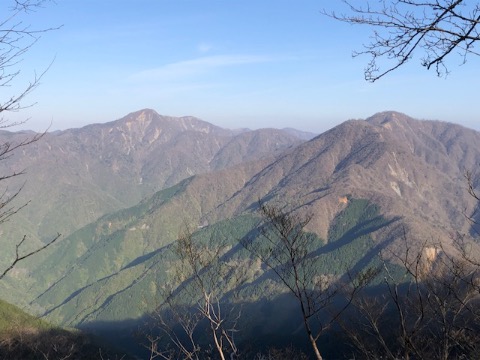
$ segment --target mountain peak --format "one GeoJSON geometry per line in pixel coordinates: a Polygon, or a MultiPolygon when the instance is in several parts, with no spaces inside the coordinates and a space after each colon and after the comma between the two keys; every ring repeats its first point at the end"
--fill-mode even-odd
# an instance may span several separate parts
{"type": "Polygon", "coordinates": [[[147,108],[130,113],[122,118],[128,121],[138,121],[143,122],[148,120],[152,120],[154,118],[162,116],[158,114],[155,110],[147,108]]]}
{"type": "Polygon", "coordinates": [[[383,111],[385,112],[381,112],[377,113],[370,117],[365,120],[366,121],[371,124],[376,125],[385,125],[391,122],[396,122],[394,123],[409,121],[407,120],[412,120],[412,118],[403,113],[394,111],[383,111]]]}

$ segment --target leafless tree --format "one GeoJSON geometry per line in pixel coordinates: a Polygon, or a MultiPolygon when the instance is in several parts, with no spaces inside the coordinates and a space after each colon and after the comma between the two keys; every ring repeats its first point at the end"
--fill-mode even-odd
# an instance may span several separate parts
{"type": "Polygon", "coordinates": [[[186,359],[197,359],[204,358],[209,349],[202,348],[202,338],[205,332],[205,325],[213,352],[217,353],[220,359],[225,360],[227,356],[232,359],[238,356],[238,349],[235,340],[235,335],[238,330],[236,325],[242,312],[235,305],[224,303],[224,297],[229,290],[241,284],[242,277],[237,275],[244,271],[229,263],[224,257],[228,247],[217,239],[205,242],[195,239],[189,229],[185,231],[172,246],[173,257],[170,265],[171,282],[164,285],[161,292],[164,302],[154,314],[154,326],[156,330],[156,334],[148,336],[150,353],[152,359],[156,357],[166,359],[176,358],[180,356],[186,359]]]}
{"type": "Polygon", "coordinates": [[[0,334],[0,358],[12,360],[38,359],[51,360],[78,360],[83,359],[114,360],[131,359],[131,357],[116,352],[111,349],[99,346],[94,339],[86,334],[76,331],[70,331],[61,329],[44,327],[32,327],[22,323],[18,324],[13,324],[10,328],[2,330],[0,334]]]}
{"type": "Polygon", "coordinates": [[[23,58],[26,54],[37,42],[44,33],[51,31],[59,28],[50,28],[34,29],[29,25],[24,23],[22,17],[36,10],[46,4],[50,0],[12,0],[9,5],[1,5],[7,9],[3,11],[4,18],[0,20],[0,88],[11,87],[15,87],[19,88],[18,93],[11,95],[0,101],[0,114],[1,112],[0,128],[10,127],[20,124],[17,122],[13,122],[5,117],[5,112],[9,112],[18,111],[22,109],[34,105],[24,103],[25,98],[39,85],[42,77],[47,69],[43,70],[40,74],[34,74],[32,80],[22,87],[20,83],[21,66],[23,58]]]}
{"type": "Polygon", "coordinates": [[[352,53],[356,56],[366,54],[371,58],[365,70],[365,76],[366,80],[373,82],[403,65],[413,58],[417,53],[421,53],[421,64],[428,69],[434,68],[438,76],[448,74],[446,60],[455,52],[459,53],[463,64],[469,55],[480,55],[475,46],[480,37],[480,3],[472,0],[397,0],[357,1],[343,0],[347,8],[346,12],[341,14],[323,9],[323,13],[337,20],[351,24],[365,25],[374,28],[369,43],[363,45],[364,50],[352,53]]]}
{"type": "Polygon", "coordinates": [[[366,285],[371,277],[370,271],[352,276],[347,289],[347,285],[341,283],[331,275],[320,273],[317,260],[312,254],[315,235],[304,230],[313,217],[309,214],[304,216],[284,210],[277,206],[260,203],[258,207],[263,220],[258,227],[261,237],[241,240],[242,245],[274,272],[278,278],[296,299],[300,308],[304,327],[310,344],[317,359],[323,359],[317,343],[321,335],[336,322],[338,318],[348,306],[359,289],[366,285]],[[333,310],[332,304],[336,298],[348,294],[346,302],[338,309],[333,310]]]}
{"type": "MultiPolygon", "coordinates": [[[[35,74],[30,82],[22,87],[20,83],[21,64],[23,57],[39,39],[41,35],[54,28],[40,29],[33,29],[22,21],[22,17],[36,10],[48,1],[44,0],[15,0],[1,5],[7,9],[1,11],[4,17],[0,19],[0,90],[4,90],[9,88],[20,89],[18,93],[10,95],[0,99],[0,129],[10,128],[19,124],[19,122],[10,121],[6,115],[10,112],[15,112],[32,105],[24,104],[25,97],[31,93],[39,84],[45,70],[39,75],[35,74]]],[[[22,189],[21,187],[15,191],[11,191],[6,184],[7,180],[22,175],[25,171],[20,171],[0,175],[0,181],[4,187],[4,191],[0,195],[0,224],[8,220],[26,205],[15,206],[13,202],[22,189]]],[[[48,243],[32,251],[21,251],[26,242],[26,236],[16,244],[14,259],[0,275],[0,280],[19,262],[43,250],[55,242],[59,238],[59,234],[48,243]]],[[[39,140],[44,134],[37,134],[26,138],[16,143],[6,142],[0,145],[0,161],[7,159],[18,149],[29,145],[39,140]]]]}
{"type": "Polygon", "coordinates": [[[461,257],[447,253],[441,244],[430,245],[425,242],[419,245],[405,241],[405,253],[392,255],[393,262],[384,260],[383,285],[376,293],[356,297],[353,302],[355,309],[353,327],[346,328],[352,342],[363,358],[370,359],[384,358],[389,359],[403,359],[422,358],[437,359],[468,358],[477,357],[479,353],[480,328],[479,295],[479,268],[461,257]]]}

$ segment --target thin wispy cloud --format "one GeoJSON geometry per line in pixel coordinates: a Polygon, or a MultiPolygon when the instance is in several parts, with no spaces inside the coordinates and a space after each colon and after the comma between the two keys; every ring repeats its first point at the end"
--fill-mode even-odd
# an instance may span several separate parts
{"type": "Polygon", "coordinates": [[[204,42],[197,44],[197,49],[200,53],[205,54],[209,52],[213,49],[213,45],[210,44],[205,42],[204,42]]]}
{"type": "Polygon", "coordinates": [[[132,81],[171,81],[187,79],[215,71],[216,69],[251,64],[264,63],[274,61],[273,57],[254,55],[218,55],[216,56],[207,56],[195,59],[177,62],[168,64],[155,68],[142,71],[134,74],[128,78],[132,81]]]}

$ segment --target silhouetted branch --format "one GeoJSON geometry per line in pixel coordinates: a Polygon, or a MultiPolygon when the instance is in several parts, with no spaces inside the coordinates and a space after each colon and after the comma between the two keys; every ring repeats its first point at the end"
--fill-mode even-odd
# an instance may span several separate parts
{"type": "MultiPolygon", "coordinates": [[[[61,28],[56,27],[37,29],[33,29],[28,25],[24,24],[21,18],[22,14],[34,11],[48,1],[44,0],[15,0],[5,18],[0,20],[0,87],[7,87],[11,86],[21,73],[20,65],[24,56],[36,43],[44,33],[61,28]]],[[[49,66],[38,75],[35,73],[32,80],[18,93],[0,101],[0,113],[7,112],[17,111],[33,105],[25,105],[22,103],[26,96],[30,94],[40,83],[40,81],[50,66],[49,66]]],[[[0,120],[0,127],[3,128],[17,125],[22,122],[12,122],[2,117],[0,120]]]]}
{"type": "MultiPolygon", "coordinates": [[[[21,72],[20,65],[24,56],[40,38],[43,33],[56,29],[56,28],[33,29],[28,25],[24,25],[20,15],[36,10],[49,0],[13,0],[7,13],[2,13],[3,19],[0,19],[0,87],[18,86],[17,81],[21,72]]],[[[39,75],[35,74],[33,78],[20,92],[0,101],[0,113],[17,111],[29,106],[23,104],[23,100],[39,85],[41,79],[49,67],[39,75]]],[[[28,204],[28,202],[19,206],[12,206],[13,202],[24,187],[22,186],[11,194],[7,186],[0,196],[0,224],[5,222],[28,204]]],[[[15,256],[13,260],[0,275],[0,280],[18,263],[38,253],[57,241],[60,235],[57,235],[54,239],[33,251],[22,254],[20,251],[26,240],[26,235],[16,245],[15,256]]],[[[38,141],[46,132],[26,138],[20,142],[14,143],[8,141],[0,145],[0,161],[5,160],[13,155],[14,151],[38,141]]],[[[0,175],[0,181],[4,181],[24,174],[24,169],[0,175]]],[[[17,125],[22,122],[13,122],[1,116],[0,121],[0,130],[17,125]]]]}
{"type": "Polygon", "coordinates": [[[366,54],[370,56],[370,60],[365,70],[365,79],[373,82],[404,65],[418,52],[423,53],[421,64],[428,69],[434,67],[437,75],[441,76],[449,73],[445,61],[454,50],[458,51],[462,59],[462,63],[466,62],[467,55],[480,55],[474,44],[480,39],[479,27],[480,21],[480,4],[474,1],[460,0],[387,0],[358,2],[343,0],[348,10],[346,14],[338,14],[334,12],[323,10],[324,14],[337,20],[351,24],[366,25],[373,28],[369,43],[363,45],[364,51],[354,52],[353,56],[366,54]],[[380,64],[380,60],[386,61],[380,64]]]}
{"type": "Polygon", "coordinates": [[[13,269],[16,264],[36,254],[45,249],[54,243],[59,239],[61,235],[57,234],[53,239],[43,246],[40,247],[35,250],[26,253],[22,255],[20,254],[20,250],[26,239],[25,235],[22,240],[17,244],[16,243],[15,257],[13,261],[11,263],[0,275],[0,280],[11,270],[13,269]]]}

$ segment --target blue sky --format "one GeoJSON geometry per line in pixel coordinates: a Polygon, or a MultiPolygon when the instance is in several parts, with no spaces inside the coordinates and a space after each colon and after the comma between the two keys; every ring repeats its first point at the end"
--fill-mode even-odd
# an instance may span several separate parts
{"type": "Polygon", "coordinates": [[[271,0],[55,0],[57,2],[26,16],[23,20],[36,28],[64,25],[61,29],[45,34],[23,58],[21,80],[26,81],[35,71],[40,72],[54,60],[41,85],[26,101],[37,105],[18,113],[7,115],[13,120],[30,119],[25,127],[41,130],[51,125],[51,130],[83,126],[90,123],[112,121],[141,108],[154,108],[159,114],[177,116],[192,115],[220,126],[230,128],[290,127],[320,133],[349,118],[364,118],[383,110],[397,110],[416,118],[451,121],[480,130],[480,121],[477,83],[480,78],[480,58],[469,58],[466,65],[459,66],[461,59],[455,56],[450,65],[451,74],[445,79],[421,67],[419,58],[373,84],[364,81],[363,70],[368,61],[367,57],[351,58],[352,50],[361,50],[361,44],[368,41],[369,29],[336,22],[320,14],[321,9],[342,11],[342,3],[336,0],[271,0]]]}

